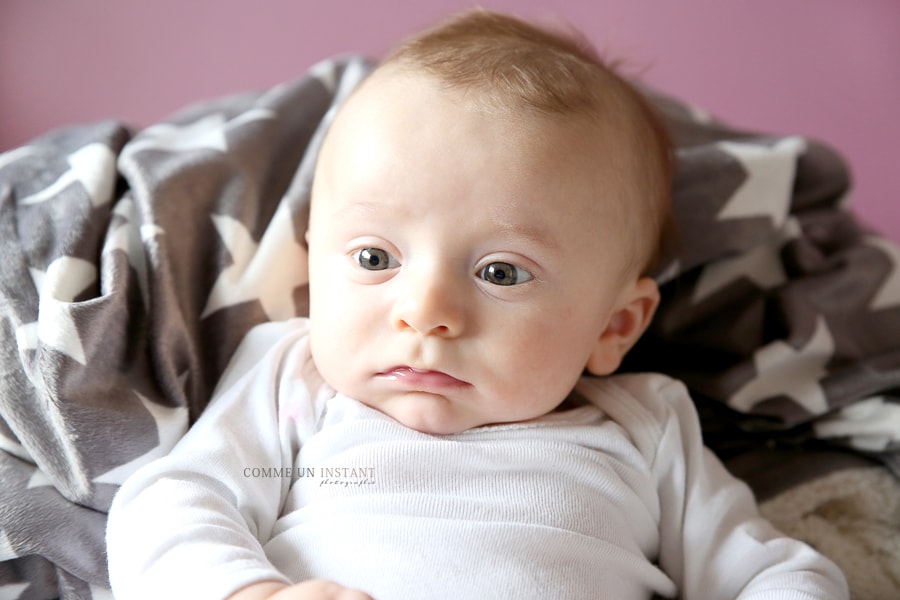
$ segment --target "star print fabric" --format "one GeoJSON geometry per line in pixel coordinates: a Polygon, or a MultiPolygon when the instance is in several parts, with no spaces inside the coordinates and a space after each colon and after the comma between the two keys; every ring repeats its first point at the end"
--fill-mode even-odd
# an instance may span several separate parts
{"type": "MultiPolygon", "coordinates": [[[[315,151],[336,106],[372,67],[354,57],[323,62],[302,78],[261,93],[232,96],[190,106],[164,122],[136,132],[117,122],[67,127],[0,155],[0,572],[0,598],[106,598],[105,513],[119,484],[139,467],[168,452],[203,409],[235,346],[253,325],[307,313],[304,236],[315,151]]],[[[798,136],[763,136],[731,129],[674,100],[654,95],[678,145],[674,213],[680,236],[659,276],[664,300],[650,331],[631,355],[627,369],[660,371],[685,380],[700,406],[708,441],[725,459],[779,445],[802,450],[809,444],[829,444],[897,466],[900,432],[900,251],[895,244],[860,226],[844,206],[850,190],[849,175],[840,157],[826,146],[798,136]]]]}
{"type": "Polygon", "coordinates": [[[301,79],[261,93],[227,97],[184,109],[167,121],[136,132],[117,122],[67,127],[0,155],[0,349],[0,598],[102,597],[107,584],[104,543],[105,513],[118,486],[138,468],[169,451],[204,407],[234,348],[252,325],[306,314],[305,212],[317,144],[330,119],[329,111],[370,69],[362,59],[323,62],[301,79]]]}
{"type": "Polygon", "coordinates": [[[795,482],[818,473],[821,466],[808,467],[819,448],[838,448],[879,460],[900,476],[900,291],[900,246],[860,223],[850,210],[851,184],[849,168],[835,151],[820,142],[796,136],[764,135],[733,129],[668,98],[656,97],[656,104],[665,114],[676,145],[677,168],[673,191],[673,211],[678,233],[670,261],[659,275],[663,300],[651,327],[627,359],[627,369],[662,371],[687,383],[702,415],[706,442],[727,462],[744,459],[748,454],[799,457],[795,482]]]}

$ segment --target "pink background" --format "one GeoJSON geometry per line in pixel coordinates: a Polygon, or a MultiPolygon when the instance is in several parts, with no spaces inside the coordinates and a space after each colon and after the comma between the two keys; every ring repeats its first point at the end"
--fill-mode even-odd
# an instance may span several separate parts
{"type": "MultiPolygon", "coordinates": [[[[809,135],[836,147],[850,162],[856,184],[849,204],[865,221],[895,240],[900,238],[900,1],[883,0],[485,0],[482,5],[535,19],[564,18],[577,26],[602,49],[627,59],[629,70],[657,88],[690,101],[733,124],[764,131],[809,135]]],[[[348,51],[378,56],[400,38],[472,3],[459,0],[319,0],[0,0],[0,150],[5,150],[53,127],[111,117],[123,119],[136,126],[148,125],[188,103],[228,93],[262,88],[294,78],[317,60],[348,51]]]]}

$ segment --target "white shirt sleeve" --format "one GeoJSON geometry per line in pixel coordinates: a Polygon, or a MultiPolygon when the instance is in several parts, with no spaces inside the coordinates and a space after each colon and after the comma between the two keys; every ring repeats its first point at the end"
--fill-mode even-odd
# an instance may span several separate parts
{"type": "Polygon", "coordinates": [[[208,407],[170,454],[144,467],[127,480],[114,499],[109,516],[107,534],[110,580],[116,599],[189,597],[222,598],[253,582],[266,580],[287,581],[267,560],[262,547],[270,535],[292,481],[290,475],[303,432],[314,430],[316,417],[315,404],[322,387],[309,357],[306,319],[264,325],[252,330],[240,345],[208,407]]]}
{"type": "Polygon", "coordinates": [[[832,562],[802,542],[786,537],[759,515],[751,489],[733,476],[703,444],[698,417],[687,390],[681,383],[661,376],[626,376],[615,380],[628,395],[638,399],[638,403],[611,402],[609,408],[627,422],[636,444],[647,455],[658,483],[660,510],[660,566],[677,584],[681,598],[690,599],[846,599],[849,595],[843,574],[832,562]],[[642,410],[654,413],[650,419],[638,415],[642,410]],[[654,433],[648,422],[657,424],[662,429],[654,433]]]}

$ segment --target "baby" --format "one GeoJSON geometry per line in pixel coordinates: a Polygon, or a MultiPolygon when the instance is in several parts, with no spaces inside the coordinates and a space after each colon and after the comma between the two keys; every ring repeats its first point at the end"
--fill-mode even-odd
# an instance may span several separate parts
{"type": "Polygon", "coordinates": [[[847,598],[846,584],[836,566],[807,546],[783,536],[758,516],[749,488],[731,477],[703,445],[694,409],[683,385],[660,375],[612,375],[652,318],[660,296],[651,274],[669,216],[670,150],[663,129],[641,95],[601,63],[583,42],[486,11],[466,13],[405,43],[362,84],[341,108],[321,148],[314,185],[309,230],[310,317],[259,326],[243,341],[207,410],[170,455],[142,469],[123,486],[111,509],[108,534],[110,575],[115,597],[416,599],[531,598],[847,598]]]}

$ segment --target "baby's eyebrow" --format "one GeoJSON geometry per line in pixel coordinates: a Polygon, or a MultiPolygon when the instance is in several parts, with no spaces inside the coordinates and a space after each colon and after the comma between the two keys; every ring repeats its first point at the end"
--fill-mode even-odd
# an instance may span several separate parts
{"type": "MultiPolygon", "coordinates": [[[[517,238],[551,250],[558,250],[561,246],[561,241],[552,236],[547,228],[536,224],[495,219],[493,221],[494,233],[507,237],[517,238]]],[[[370,220],[385,216],[384,209],[389,209],[392,218],[403,217],[415,217],[408,208],[370,199],[363,199],[350,202],[339,208],[334,214],[337,219],[354,218],[370,220]]]]}
{"type": "Polygon", "coordinates": [[[548,230],[538,225],[534,225],[522,223],[509,223],[497,222],[497,228],[503,235],[507,235],[525,240],[552,250],[556,250],[560,248],[560,242],[549,234],[548,230]]]}
{"type": "Polygon", "coordinates": [[[384,204],[368,200],[358,201],[348,203],[338,209],[335,214],[338,216],[359,216],[364,217],[373,216],[380,209],[384,210],[384,204]]]}
{"type": "Polygon", "coordinates": [[[354,218],[371,219],[385,216],[385,210],[390,210],[390,215],[394,217],[401,216],[405,216],[406,208],[396,206],[380,201],[368,199],[349,202],[339,208],[334,214],[337,218],[354,218]]]}

